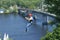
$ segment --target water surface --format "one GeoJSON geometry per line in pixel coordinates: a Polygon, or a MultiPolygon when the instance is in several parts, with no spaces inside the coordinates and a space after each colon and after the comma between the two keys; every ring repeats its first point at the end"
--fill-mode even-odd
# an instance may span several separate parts
{"type": "MultiPolygon", "coordinates": [[[[19,14],[0,14],[0,33],[1,34],[0,37],[3,37],[3,35],[5,33],[9,34],[9,37],[12,38],[13,40],[40,40],[41,37],[44,36],[48,30],[47,30],[47,27],[43,28],[41,25],[44,20],[43,19],[42,15],[37,14],[38,20],[36,21],[36,25],[32,25],[29,27],[29,31],[28,32],[25,32],[26,26],[28,22],[21,16],[19,14]]],[[[48,28],[50,30],[52,29],[52,27],[48,28]],[[51,28],[51,29],[50,28],[51,28]]]]}

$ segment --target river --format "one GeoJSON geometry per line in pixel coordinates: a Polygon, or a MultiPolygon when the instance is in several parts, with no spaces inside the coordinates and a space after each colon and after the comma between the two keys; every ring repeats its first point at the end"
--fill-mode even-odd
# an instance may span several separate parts
{"type": "Polygon", "coordinates": [[[40,38],[44,36],[44,34],[45,36],[47,32],[48,31],[52,31],[52,27],[50,26],[49,25],[48,30],[47,29],[47,27],[43,28],[42,25],[41,27],[42,21],[44,21],[42,17],[40,16],[38,15],[40,14],[37,14],[38,18],[36,22],[36,25],[32,25],[29,27],[29,31],[27,32],[25,32],[26,26],[28,22],[29,21],[26,21],[23,17],[18,14],[0,14],[0,38],[3,38],[4,33],[10,34],[9,35],[9,37],[13,39],[11,40],[40,40],[40,38]],[[41,20],[41,18],[42,18],[42,19],[41,20]]]}

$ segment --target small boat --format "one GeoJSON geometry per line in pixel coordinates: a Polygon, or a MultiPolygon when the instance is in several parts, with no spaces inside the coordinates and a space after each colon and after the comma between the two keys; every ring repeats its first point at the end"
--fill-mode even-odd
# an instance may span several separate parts
{"type": "Polygon", "coordinates": [[[5,33],[4,32],[4,36],[3,40],[8,40],[9,39],[9,35],[5,33]]]}

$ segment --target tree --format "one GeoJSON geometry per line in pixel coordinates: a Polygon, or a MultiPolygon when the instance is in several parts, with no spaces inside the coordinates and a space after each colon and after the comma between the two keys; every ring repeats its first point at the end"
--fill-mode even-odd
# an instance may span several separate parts
{"type": "Polygon", "coordinates": [[[47,4],[48,12],[53,13],[59,16],[60,14],[60,0],[45,0],[46,6],[47,4]]]}
{"type": "Polygon", "coordinates": [[[41,39],[42,40],[60,40],[60,24],[56,26],[58,27],[55,29],[53,29],[55,30],[51,33],[48,32],[46,36],[41,39]]]}
{"type": "Polygon", "coordinates": [[[24,7],[33,8],[38,7],[38,6],[40,2],[40,0],[0,0],[0,7],[7,7],[7,8],[12,5],[18,5],[24,7]]]}
{"type": "MultiPolygon", "coordinates": [[[[45,0],[45,2],[47,6],[48,12],[52,13],[57,15],[57,19],[60,21],[60,18],[58,18],[60,15],[60,0],[45,0]]],[[[57,26],[57,29],[56,27],[52,33],[50,33],[48,32],[46,36],[41,39],[42,40],[60,40],[60,22],[59,22],[57,26]]]]}

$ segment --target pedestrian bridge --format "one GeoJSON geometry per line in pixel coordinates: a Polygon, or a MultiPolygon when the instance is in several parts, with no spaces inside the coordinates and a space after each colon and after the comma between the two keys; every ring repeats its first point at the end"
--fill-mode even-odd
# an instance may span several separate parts
{"type": "Polygon", "coordinates": [[[32,11],[32,13],[34,16],[37,15],[37,18],[41,19],[39,20],[43,20],[42,23],[52,21],[56,22],[56,15],[54,14],[49,13],[45,12],[42,12],[32,11]],[[39,17],[39,16],[40,16],[41,17],[39,17]]]}

